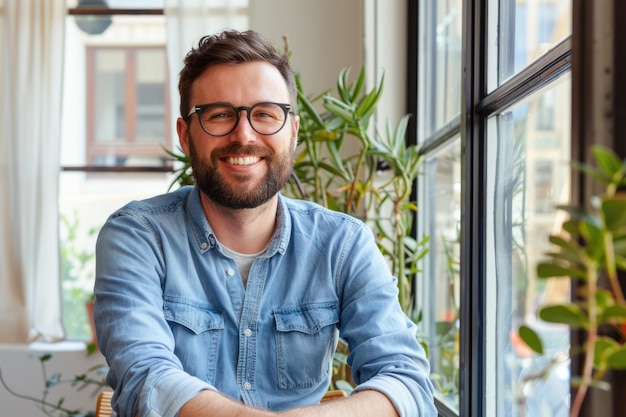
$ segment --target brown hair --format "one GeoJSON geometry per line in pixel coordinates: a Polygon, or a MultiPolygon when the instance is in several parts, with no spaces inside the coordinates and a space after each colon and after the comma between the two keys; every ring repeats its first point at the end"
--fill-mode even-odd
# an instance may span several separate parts
{"type": "Polygon", "coordinates": [[[242,32],[231,30],[227,30],[217,34],[204,36],[199,41],[197,48],[193,48],[187,54],[184,60],[184,66],[179,75],[180,110],[182,118],[187,116],[191,105],[190,101],[192,83],[210,66],[223,63],[233,63],[237,64],[258,61],[267,62],[276,67],[286,82],[290,97],[293,112],[297,114],[297,89],[293,74],[291,70],[287,53],[279,53],[276,48],[272,45],[258,33],[250,30],[242,32]]]}

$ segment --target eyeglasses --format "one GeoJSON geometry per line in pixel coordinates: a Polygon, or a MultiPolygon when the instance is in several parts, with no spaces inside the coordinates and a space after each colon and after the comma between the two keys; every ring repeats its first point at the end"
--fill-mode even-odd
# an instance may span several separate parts
{"type": "Polygon", "coordinates": [[[291,105],[283,103],[265,102],[257,103],[249,107],[245,106],[236,107],[228,103],[219,102],[194,106],[187,115],[187,119],[196,113],[202,128],[209,135],[218,137],[227,135],[234,131],[240,120],[240,112],[245,109],[247,113],[247,119],[253,129],[258,133],[262,135],[273,135],[282,129],[286,123],[288,113],[291,113],[291,105]]]}

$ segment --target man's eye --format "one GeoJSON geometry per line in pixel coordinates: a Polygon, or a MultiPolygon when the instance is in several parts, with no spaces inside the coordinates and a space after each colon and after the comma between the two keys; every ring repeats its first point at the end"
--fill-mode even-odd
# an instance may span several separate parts
{"type": "Polygon", "coordinates": [[[212,111],[210,112],[206,112],[204,119],[208,121],[217,121],[229,119],[235,116],[234,115],[231,111],[212,111]]]}

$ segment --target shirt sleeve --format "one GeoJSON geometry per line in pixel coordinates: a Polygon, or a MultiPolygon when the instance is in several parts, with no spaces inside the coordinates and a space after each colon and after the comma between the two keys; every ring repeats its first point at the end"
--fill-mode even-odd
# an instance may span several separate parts
{"type": "Polygon", "coordinates": [[[430,367],[425,353],[416,337],[416,326],[401,309],[398,299],[397,280],[392,276],[388,265],[375,243],[373,234],[367,226],[363,225],[355,232],[353,240],[346,239],[339,276],[339,285],[338,289],[343,307],[340,319],[340,336],[348,342],[350,351],[348,362],[352,368],[353,378],[356,384],[355,392],[370,389],[382,392],[390,399],[401,417],[437,417],[437,411],[434,404],[432,383],[429,378],[430,367]]]}
{"type": "Polygon", "coordinates": [[[181,363],[174,353],[174,339],[163,313],[163,296],[161,284],[165,274],[165,264],[158,236],[145,217],[131,210],[121,210],[110,217],[101,230],[96,245],[96,273],[94,313],[99,346],[110,366],[107,382],[114,388],[113,407],[119,417],[134,417],[139,410],[140,416],[174,416],[182,406],[202,390],[215,388],[183,371],[181,363]]]}

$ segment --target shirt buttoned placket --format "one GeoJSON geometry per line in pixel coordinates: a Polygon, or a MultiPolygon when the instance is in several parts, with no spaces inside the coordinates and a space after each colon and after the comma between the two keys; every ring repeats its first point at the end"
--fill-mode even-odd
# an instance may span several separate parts
{"type": "Polygon", "coordinates": [[[256,366],[257,362],[258,320],[262,294],[266,278],[268,258],[257,258],[253,263],[250,271],[244,298],[244,303],[239,326],[239,353],[237,371],[237,383],[244,403],[261,408],[262,403],[257,390],[256,366]]]}

